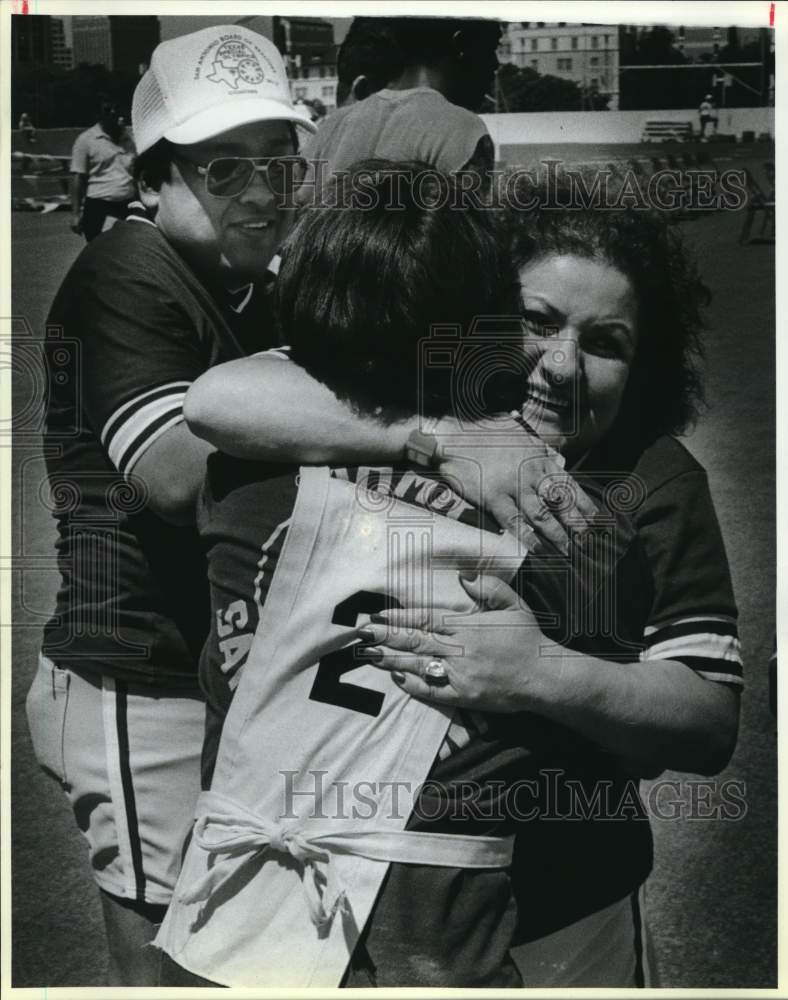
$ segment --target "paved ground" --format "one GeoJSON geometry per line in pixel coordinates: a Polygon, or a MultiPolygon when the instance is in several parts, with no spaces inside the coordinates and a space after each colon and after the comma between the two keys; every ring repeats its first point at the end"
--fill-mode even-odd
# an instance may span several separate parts
{"type": "MultiPolygon", "coordinates": [[[[774,247],[765,243],[737,246],[741,213],[720,213],[680,224],[697,251],[714,294],[708,342],[709,411],[688,444],[707,468],[728,548],[741,615],[741,629],[748,676],[739,743],[733,762],[721,778],[744,782],[745,817],[736,822],[706,819],[655,820],[657,858],[648,903],[665,987],[763,987],[776,985],[776,795],[775,725],[768,712],[766,667],[774,632],[774,247]]],[[[35,767],[24,719],[24,697],[32,675],[41,627],[52,605],[57,582],[52,559],[53,528],[38,491],[44,473],[35,429],[15,448],[14,539],[16,555],[13,702],[13,980],[15,986],[99,986],[104,972],[101,922],[78,831],[59,791],[35,767]]],[[[13,220],[14,315],[26,318],[33,333],[40,336],[48,302],[82,242],[68,232],[68,213],[42,216],[16,213],[13,220]]],[[[16,414],[24,413],[35,387],[17,355],[16,414]]],[[[759,173],[766,150],[730,151],[759,173]]],[[[685,777],[678,791],[686,803],[693,792],[685,777]]]]}

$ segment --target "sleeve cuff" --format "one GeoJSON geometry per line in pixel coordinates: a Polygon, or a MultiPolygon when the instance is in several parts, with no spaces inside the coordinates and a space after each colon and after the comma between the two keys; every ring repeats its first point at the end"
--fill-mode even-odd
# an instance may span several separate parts
{"type": "Polygon", "coordinates": [[[185,395],[191,383],[186,381],[177,381],[148,390],[134,399],[123,404],[110,418],[105,425],[101,435],[101,441],[112,464],[124,475],[128,475],[145,452],[162,434],[183,420],[183,403],[185,395]]]}

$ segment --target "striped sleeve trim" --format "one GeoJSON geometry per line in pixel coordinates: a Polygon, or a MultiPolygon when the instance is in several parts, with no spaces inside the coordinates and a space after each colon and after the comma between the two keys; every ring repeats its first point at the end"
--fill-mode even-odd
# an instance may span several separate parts
{"type": "Polygon", "coordinates": [[[724,616],[703,616],[678,619],[655,626],[649,626],[644,631],[646,646],[640,657],[641,661],[661,659],[681,661],[701,675],[708,679],[741,684],[742,664],[739,641],[735,622],[732,618],[724,616]]]}
{"type": "Polygon", "coordinates": [[[129,474],[146,449],[165,432],[183,420],[183,400],[191,382],[179,381],[165,384],[149,390],[120,407],[106,423],[101,435],[101,440],[113,465],[123,474],[129,474]]]}
{"type": "Polygon", "coordinates": [[[671,658],[684,664],[706,679],[725,682],[743,687],[743,680],[741,674],[741,664],[733,661],[727,661],[701,657],[679,656],[671,658]]]}
{"type": "Polygon", "coordinates": [[[704,631],[721,632],[726,631],[730,634],[737,635],[737,620],[731,616],[721,615],[703,615],[701,616],[686,616],[656,625],[647,625],[644,629],[644,635],[647,639],[658,633],[662,635],[667,633],[676,634],[686,633],[700,630],[696,627],[700,622],[704,627],[704,631]]]}
{"type": "Polygon", "coordinates": [[[688,618],[666,625],[658,627],[647,627],[644,631],[644,636],[649,643],[677,640],[689,635],[696,634],[701,631],[707,634],[736,637],[738,633],[735,620],[726,618],[688,618]]]}

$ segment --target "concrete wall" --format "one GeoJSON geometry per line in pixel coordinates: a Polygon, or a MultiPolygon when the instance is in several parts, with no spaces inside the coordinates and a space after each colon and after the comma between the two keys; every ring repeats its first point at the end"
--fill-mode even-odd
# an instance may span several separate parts
{"type": "MultiPolygon", "coordinates": [[[[699,126],[697,109],[685,110],[542,112],[482,115],[498,151],[500,146],[527,143],[639,143],[647,121],[665,121],[690,122],[697,133],[699,126]]],[[[774,135],[774,109],[768,107],[748,108],[718,109],[718,132],[728,134],[735,134],[739,139],[744,130],[774,135]]]]}

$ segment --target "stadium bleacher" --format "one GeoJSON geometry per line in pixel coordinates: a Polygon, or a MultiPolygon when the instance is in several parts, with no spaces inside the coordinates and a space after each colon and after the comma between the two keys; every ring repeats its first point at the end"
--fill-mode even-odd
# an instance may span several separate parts
{"type": "Polygon", "coordinates": [[[69,182],[70,156],[15,151],[11,153],[12,165],[12,210],[21,210],[49,212],[70,207],[69,182]]]}
{"type": "Polygon", "coordinates": [[[693,137],[693,126],[691,121],[680,122],[674,121],[649,120],[644,127],[641,138],[641,142],[664,142],[691,141],[693,137]]]}

